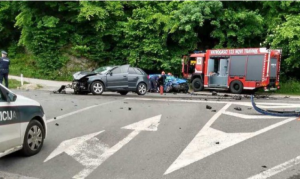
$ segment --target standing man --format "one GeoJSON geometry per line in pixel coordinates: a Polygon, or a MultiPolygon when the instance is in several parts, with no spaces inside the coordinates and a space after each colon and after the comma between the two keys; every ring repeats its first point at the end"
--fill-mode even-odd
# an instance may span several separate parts
{"type": "Polygon", "coordinates": [[[166,79],[166,75],[164,71],[162,71],[160,76],[158,80],[158,82],[160,89],[159,87],[160,91],[161,96],[163,93],[165,83],[166,79]]]}
{"type": "Polygon", "coordinates": [[[5,85],[8,89],[8,79],[9,69],[10,61],[7,57],[7,52],[3,51],[0,53],[2,54],[2,58],[0,58],[0,81],[1,85],[4,77],[5,83],[5,85]]]}

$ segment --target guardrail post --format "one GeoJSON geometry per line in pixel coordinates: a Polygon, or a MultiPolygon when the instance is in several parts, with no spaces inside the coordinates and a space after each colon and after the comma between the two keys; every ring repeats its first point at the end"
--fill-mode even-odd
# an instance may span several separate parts
{"type": "Polygon", "coordinates": [[[21,74],[21,86],[23,86],[23,74],[21,74]]]}

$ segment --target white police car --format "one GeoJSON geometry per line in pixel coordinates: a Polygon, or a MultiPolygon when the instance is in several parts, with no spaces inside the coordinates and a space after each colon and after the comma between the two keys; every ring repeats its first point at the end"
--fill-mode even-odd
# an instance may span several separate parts
{"type": "Polygon", "coordinates": [[[29,156],[37,154],[41,150],[45,138],[47,133],[47,127],[45,115],[42,106],[37,102],[28,98],[15,94],[1,84],[0,85],[0,157],[2,157],[16,151],[20,150],[24,155],[29,156]]]}

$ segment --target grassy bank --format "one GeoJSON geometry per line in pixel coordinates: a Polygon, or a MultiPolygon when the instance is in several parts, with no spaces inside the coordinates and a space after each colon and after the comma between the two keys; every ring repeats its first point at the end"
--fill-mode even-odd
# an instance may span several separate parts
{"type": "Polygon", "coordinates": [[[299,80],[291,79],[280,83],[280,87],[282,88],[275,93],[280,94],[297,95],[300,95],[300,82],[299,80]]]}
{"type": "Polygon", "coordinates": [[[20,76],[22,73],[24,77],[40,79],[52,80],[63,81],[68,81],[72,80],[72,72],[68,72],[68,73],[62,70],[53,71],[53,72],[47,75],[43,72],[43,69],[38,68],[35,61],[33,56],[31,55],[26,54],[22,55],[18,54],[15,56],[11,57],[10,74],[13,75],[20,76]]]}
{"type": "MultiPolygon", "coordinates": [[[[21,86],[21,82],[17,80],[13,79],[9,79],[9,89],[16,89],[21,86]]],[[[30,84],[26,82],[25,82],[22,84],[30,84]]],[[[5,85],[4,81],[3,80],[3,85],[5,85]]]]}

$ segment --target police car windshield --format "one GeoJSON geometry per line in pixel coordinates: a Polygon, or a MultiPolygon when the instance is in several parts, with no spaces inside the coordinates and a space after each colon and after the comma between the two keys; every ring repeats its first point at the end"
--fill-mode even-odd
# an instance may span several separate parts
{"type": "Polygon", "coordinates": [[[104,66],[106,67],[101,67],[93,71],[96,73],[100,73],[103,74],[107,72],[114,67],[108,66],[104,66]]]}

